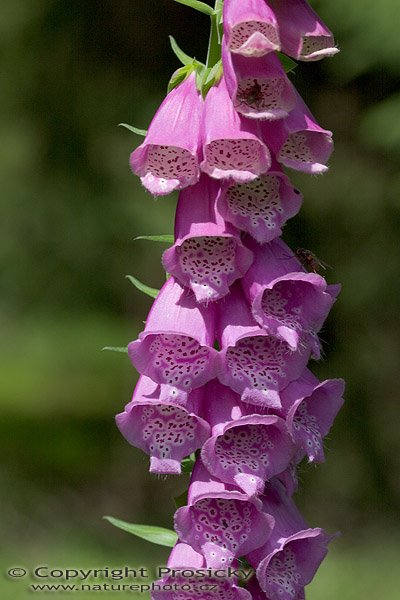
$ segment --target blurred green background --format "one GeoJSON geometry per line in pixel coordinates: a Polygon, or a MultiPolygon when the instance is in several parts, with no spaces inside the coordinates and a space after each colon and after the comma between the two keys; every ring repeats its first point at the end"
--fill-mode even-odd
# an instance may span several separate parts
{"type": "MultiPolygon", "coordinates": [[[[127,444],[115,428],[113,418],[130,398],[136,377],[126,355],[100,352],[104,345],[123,346],[138,335],[151,302],[133,288],[124,276],[131,273],[152,286],[160,286],[164,277],[160,264],[161,246],[132,239],[139,234],[172,233],[175,197],[152,199],[128,169],[128,154],[141,140],[116,125],[124,121],[145,129],[164,94],[169,76],[178,66],[166,38],[171,33],[188,53],[204,60],[208,34],[208,18],[170,0],[2,0],[0,11],[1,83],[0,147],[1,205],[1,363],[1,562],[0,595],[5,598],[26,598],[28,579],[11,581],[3,576],[7,567],[46,564],[56,567],[152,566],[165,562],[168,551],[139,542],[100,519],[106,513],[126,520],[172,527],[173,497],[185,490],[186,478],[162,480],[148,474],[147,457],[127,444]]],[[[398,598],[399,514],[400,499],[399,366],[400,253],[399,249],[400,169],[400,45],[398,0],[320,0],[312,3],[334,31],[342,53],[333,59],[299,66],[292,78],[323,126],[335,131],[336,148],[329,173],[320,179],[292,173],[292,179],[306,196],[301,214],[285,227],[284,239],[291,245],[309,248],[333,267],[326,273],[330,282],[342,281],[344,289],[322,333],[326,358],[312,369],[321,377],[343,376],[347,381],[346,403],[326,443],[326,464],[301,469],[302,486],[297,498],[311,524],[343,532],[310,588],[310,600],[398,598]]]]}

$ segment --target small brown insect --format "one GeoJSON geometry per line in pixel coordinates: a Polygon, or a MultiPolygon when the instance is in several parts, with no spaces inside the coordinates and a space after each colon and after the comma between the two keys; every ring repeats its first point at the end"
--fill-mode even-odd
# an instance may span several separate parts
{"type": "Polygon", "coordinates": [[[259,109],[264,98],[261,86],[255,78],[254,83],[246,88],[237,93],[236,98],[242,103],[254,108],[259,109]]]}
{"type": "Polygon", "coordinates": [[[301,248],[297,248],[295,252],[296,256],[300,262],[307,270],[315,273],[319,272],[321,268],[325,270],[329,265],[323,261],[318,258],[313,252],[307,249],[301,248]]]}

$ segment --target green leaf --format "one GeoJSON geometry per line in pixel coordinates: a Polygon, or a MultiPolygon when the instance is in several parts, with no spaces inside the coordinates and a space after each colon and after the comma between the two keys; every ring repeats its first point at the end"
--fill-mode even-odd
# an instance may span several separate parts
{"type": "Polygon", "coordinates": [[[164,235],[160,235],[138,236],[134,238],[135,242],[137,240],[144,240],[163,243],[169,243],[173,244],[174,242],[174,236],[170,234],[166,234],[164,235]]]}
{"type": "Polygon", "coordinates": [[[127,354],[128,350],[128,348],[126,347],[117,347],[107,346],[102,348],[102,351],[110,351],[119,353],[123,353],[127,354]]]}
{"type": "Polygon", "coordinates": [[[155,544],[169,547],[173,547],[178,539],[177,534],[173,531],[165,528],[154,526],[129,523],[109,516],[102,517],[116,527],[128,532],[140,538],[155,544]]]}
{"type": "Polygon", "coordinates": [[[184,5],[188,6],[205,14],[211,17],[212,16],[214,15],[214,10],[208,5],[198,0],[174,0],[177,2],[184,5]]]}
{"type": "Polygon", "coordinates": [[[185,53],[178,45],[176,41],[173,36],[169,35],[169,39],[171,47],[174,53],[178,59],[182,64],[186,66],[192,64],[194,60],[194,59],[185,53]]]}
{"type": "Polygon", "coordinates": [[[184,81],[189,75],[189,74],[195,70],[194,63],[184,66],[176,70],[172,75],[167,88],[168,93],[184,81]]]}
{"type": "Polygon", "coordinates": [[[174,498],[174,502],[177,509],[187,505],[188,501],[188,492],[186,489],[183,493],[178,496],[174,498]]]}
{"type": "Polygon", "coordinates": [[[140,291],[153,298],[156,298],[159,292],[159,290],[155,288],[152,288],[144,284],[134,277],[130,275],[127,275],[126,278],[140,291]]]}
{"type": "Polygon", "coordinates": [[[123,127],[136,134],[140,136],[145,137],[147,134],[147,130],[143,130],[130,125],[125,123],[120,123],[117,125],[123,127]]]}
{"type": "Polygon", "coordinates": [[[277,52],[278,57],[281,63],[284,68],[286,73],[294,72],[297,67],[297,63],[289,57],[281,52],[277,52]]]}

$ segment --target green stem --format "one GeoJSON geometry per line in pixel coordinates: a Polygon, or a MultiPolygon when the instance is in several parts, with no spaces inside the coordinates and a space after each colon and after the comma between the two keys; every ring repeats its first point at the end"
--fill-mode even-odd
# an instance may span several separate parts
{"type": "Polygon", "coordinates": [[[214,13],[211,17],[211,25],[206,65],[207,68],[211,68],[220,60],[221,56],[221,49],[220,45],[221,33],[219,27],[218,18],[221,13],[222,9],[223,0],[216,0],[215,2],[214,13]]]}

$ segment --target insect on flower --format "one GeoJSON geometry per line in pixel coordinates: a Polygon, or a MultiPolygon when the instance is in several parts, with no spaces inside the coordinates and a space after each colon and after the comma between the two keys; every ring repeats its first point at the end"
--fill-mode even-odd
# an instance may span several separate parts
{"type": "Polygon", "coordinates": [[[257,109],[259,109],[264,98],[261,86],[255,78],[254,83],[239,91],[236,96],[241,104],[246,104],[257,109]]]}
{"type": "Polygon", "coordinates": [[[317,273],[322,269],[331,268],[328,264],[321,260],[311,251],[307,249],[303,248],[296,248],[295,255],[300,262],[307,270],[312,272],[317,273]]]}

